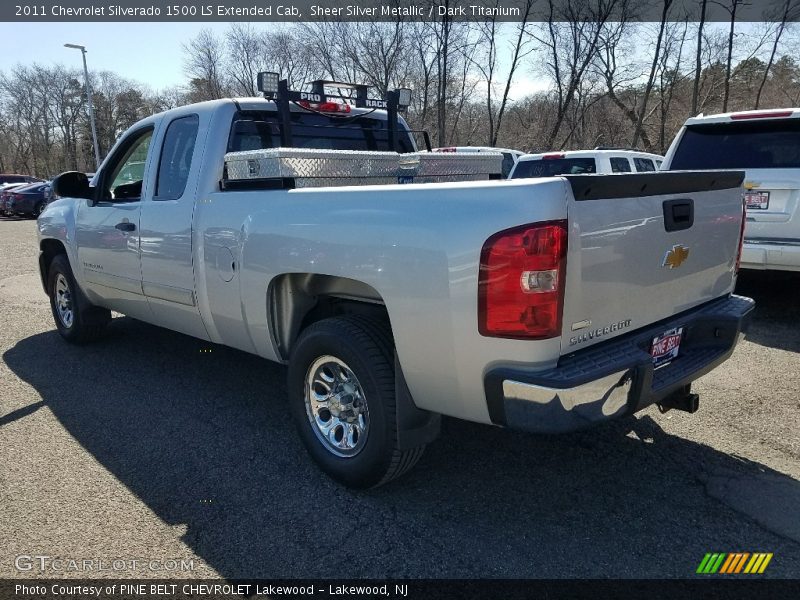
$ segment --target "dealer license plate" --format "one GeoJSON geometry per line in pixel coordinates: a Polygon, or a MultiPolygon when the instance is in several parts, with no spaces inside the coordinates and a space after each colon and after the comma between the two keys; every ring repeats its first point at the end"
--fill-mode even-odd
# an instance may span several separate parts
{"type": "Polygon", "coordinates": [[[660,335],[653,338],[650,352],[652,357],[653,363],[656,368],[662,367],[668,364],[678,356],[682,337],[683,327],[669,329],[660,335]]]}
{"type": "Polygon", "coordinates": [[[746,208],[749,210],[767,210],[769,205],[770,191],[751,191],[745,193],[745,198],[746,208]]]}

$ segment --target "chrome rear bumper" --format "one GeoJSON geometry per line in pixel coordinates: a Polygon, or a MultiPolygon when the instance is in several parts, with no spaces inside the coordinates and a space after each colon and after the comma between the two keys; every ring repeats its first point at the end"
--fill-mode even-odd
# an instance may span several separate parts
{"type": "Polygon", "coordinates": [[[562,358],[556,368],[543,372],[533,372],[515,367],[493,369],[485,375],[485,386],[488,409],[493,423],[533,432],[556,433],[581,429],[603,421],[633,413],[688,388],[690,383],[726,360],[732,353],[748,322],[754,303],[751,299],[733,295],[691,310],[661,322],[562,358]],[[654,337],[673,327],[684,327],[684,333],[679,356],[671,364],[655,370],[649,352],[649,346],[654,337]]]}

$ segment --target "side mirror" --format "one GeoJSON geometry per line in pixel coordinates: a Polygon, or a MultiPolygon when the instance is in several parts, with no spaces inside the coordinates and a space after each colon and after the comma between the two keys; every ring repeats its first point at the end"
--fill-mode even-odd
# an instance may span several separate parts
{"type": "Polygon", "coordinates": [[[92,199],[93,194],[89,185],[89,181],[85,173],[76,171],[61,173],[52,181],[52,188],[53,194],[59,197],[66,197],[92,199]]]}

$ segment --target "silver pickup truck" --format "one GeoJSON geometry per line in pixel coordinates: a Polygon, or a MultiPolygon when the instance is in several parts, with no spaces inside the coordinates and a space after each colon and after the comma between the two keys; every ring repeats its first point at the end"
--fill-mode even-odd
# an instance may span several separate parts
{"type": "MultiPolygon", "coordinates": [[[[232,185],[225,156],[278,144],[276,103],[266,99],[226,99],[178,108],[141,120],[120,138],[91,183],[78,173],[65,173],[53,182],[58,199],[38,219],[41,276],[59,333],[69,342],[84,343],[100,336],[113,311],[288,365],[288,403],[309,453],[330,476],[351,487],[374,487],[408,471],[439,432],[440,415],[537,432],[565,432],[631,414],[652,404],[692,411],[698,406],[689,384],[730,357],[754,302],[734,294],[743,224],[742,172],[679,172],[557,177],[531,180],[393,184],[298,188],[286,177],[257,178],[232,185]],[[142,164],[141,179],[130,180],[131,164],[142,164]]],[[[387,111],[352,108],[346,129],[323,125],[325,112],[292,105],[294,132],[311,118],[302,146],[382,152],[387,111]]],[[[393,147],[416,150],[404,124],[393,147]]]]}

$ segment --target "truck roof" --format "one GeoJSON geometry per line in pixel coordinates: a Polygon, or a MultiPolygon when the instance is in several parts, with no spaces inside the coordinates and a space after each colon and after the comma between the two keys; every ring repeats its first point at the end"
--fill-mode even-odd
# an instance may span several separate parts
{"type": "MultiPolygon", "coordinates": [[[[194,110],[213,111],[219,107],[225,105],[235,104],[243,110],[278,110],[275,102],[259,97],[241,97],[237,98],[225,98],[200,102],[178,107],[153,115],[153,117],[159,117],[175,113],[185,113],[188,107],[192,107],[194,110]]],[[[382,109],[350,107],[349,113],[340,115],[344,118],[368,115],[372,118],[379,120],[387,120],[387,111],[382,109]]],[[[290,103],[290,111],[295,112],[316,112],[304,108],[294,103],[290,103]]],[[[324,113],[333,115],[337,113],[324,113]]],[[[400,119],[405,123],[401,115],[400,119]]]]}
{"type": "Polygon", "coordinates": [[[743,111],[706,115],[700,114],[695,117],[688,118],[684,125],[687,126],[699,124],[720,123],[726,123],[742,121],[763,120],[772,120],[792,118],[800,118],[800,108],[778,108],[776,109],[743,111]]]}
{"type": "Polygon", "coordinates": [[[465,152],[491,152],[510,153],[519,156],[526,154],[523,151],[507,148],[483,146],[449,146],[445,147],[439,147],[431,149],[434,152],[446,152],[450,151],[465,152]]]}
{"type": "Polygon", "coordinates": [[[572,158],[593,157],[605,155],[646,157],[659,160],[663,160],[663,156],[642,151],[621,149],[617,150],[593,150],[575,150],[525,154],[518,160],[522,161],[539,160],[547,156],[553,157],[557,155],[564,158],[572,158]]]}

